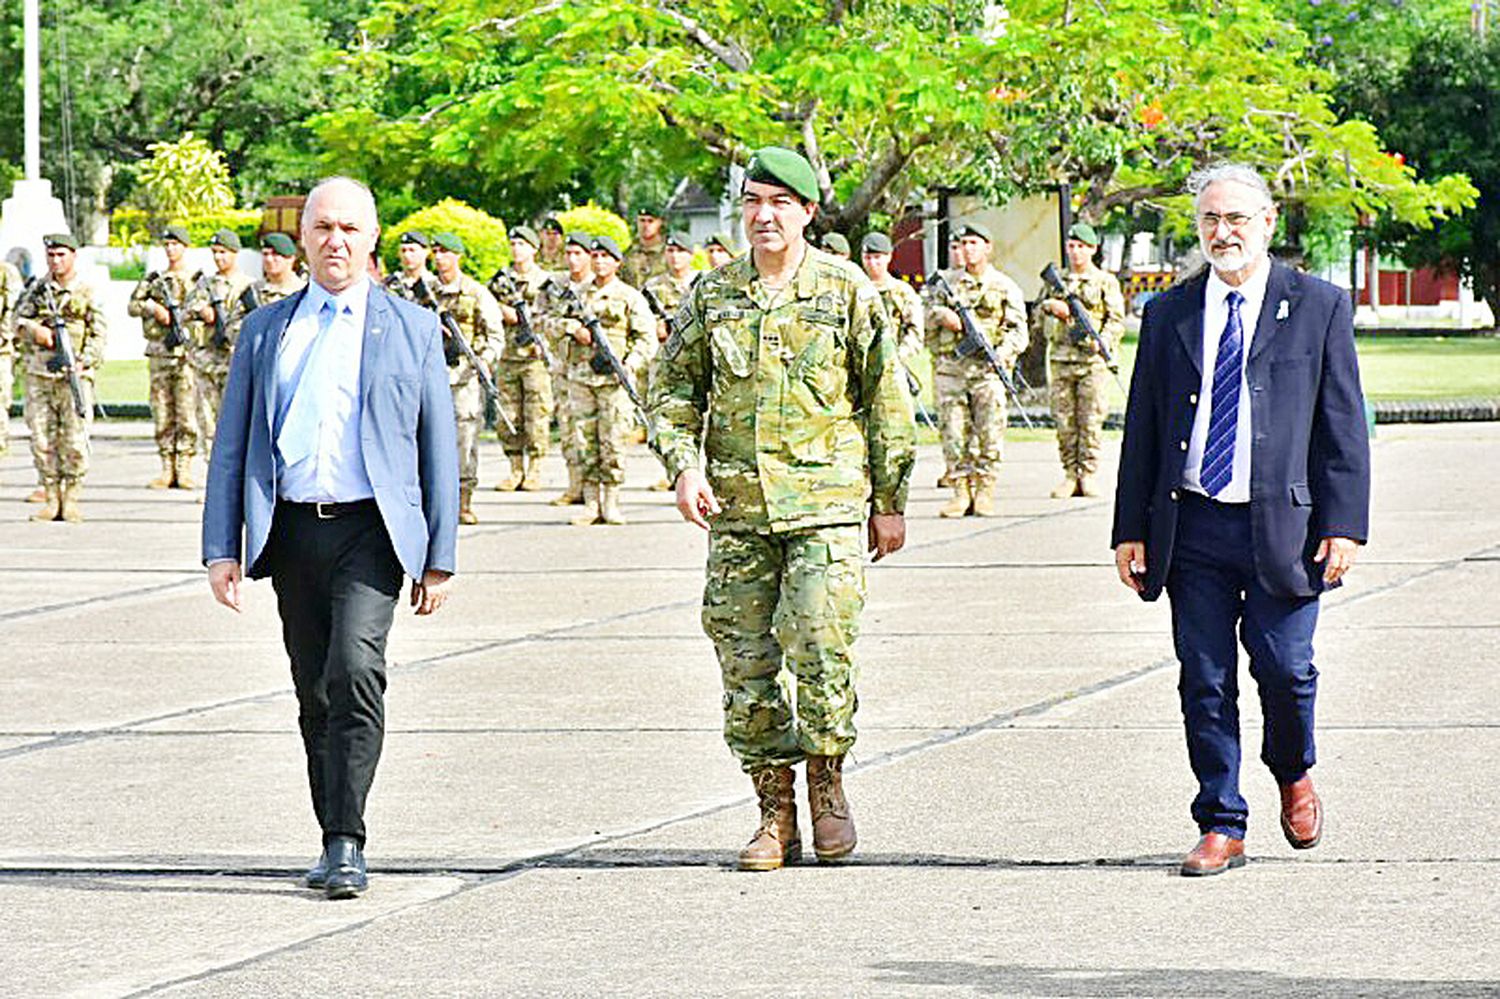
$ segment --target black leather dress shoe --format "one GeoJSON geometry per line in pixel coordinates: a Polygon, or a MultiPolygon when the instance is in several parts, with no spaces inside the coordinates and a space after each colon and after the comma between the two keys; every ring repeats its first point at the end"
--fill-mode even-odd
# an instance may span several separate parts
{"type": "Polygon", "coordinates": [[[361,847],[353,837],[334,836],[326,844],[327,870],[325,880],[325,894],[330,899],[346,899],[356,897],[368,887],[366,866],[361,847]]]}
{"type": "Polygon", "coordinates": [[[306,887],[314,889],[325,889],[328,871],[328,854],[326,847],[316,864],[303,875],[303,883],[306,887]]]}

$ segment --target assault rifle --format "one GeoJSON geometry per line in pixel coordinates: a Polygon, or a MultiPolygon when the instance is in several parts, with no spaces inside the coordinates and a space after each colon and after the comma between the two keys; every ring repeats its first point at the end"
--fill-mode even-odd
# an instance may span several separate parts
{"type": "Polygon", "coordinates": [[[261,306],[260,296],[254,285],[252,284],[245,289],[239,300],[246,314],[253,311],[261,306]]]}
{"type": "Polygon", "coordinates": [[[211,346],[222,349],[229,346],[227,331],[227,319],[224,299],[215,295],[211,280],[200,271],[195,277],[195,286],[204,290],[208,294],[213,315],[213,323],[214,331],[210,341],[211,346]]]}
{"type": "Polygon", "coordinates": [[[432,310],[438,315],[445,340],[458,348],[459,354],[467,358],[474,369],[488,401],[494,401],[496,410],[513,436],[519,432],[499,402],[498,390],[490,374],[469,342],[463,336],[456,319],[450,311],[441,307],[425,281],[418,280],[413,283],[413,290],[417,303],[432,310]]]}
{"type": "Polygon", "coordinates": [[[514,345],[522,349],[536,344],[544,362],[549,368],[553,367],[554,360],[543,335],[537,333],[531,323],[529,311],[524,295],[512,276],[501,269],[495,273],[489,284],[490,291],[511,306],[517,314],[517,330],[513,337],[514,345]]]}
{"type": "Polygon", "coordinates": [[[956,351],[959,357],[968,357],[982,353],[1001,382],[1027,429],[1036,429],[1025,410],[1013,380],[1000,362],[994,348],[977,325],[968,306],[962,303],[941,272],[936,272],[926,282],[927,287],[933,289],[958,316],[963,330],[963,338],[956,351]]]}
{"type": "Polygon", "coordinates": [[[169,311],[168,331],[163,341],[168,350],[187,345],[188,341],[185,330],[182,313],[181,302],[175,299],[172,293],[170,284],[161,273],[152,271],[146,278],[161,296],[163,305],[169,311]]]}
{"type": "Polygon", "coordinates": [[[573,289],[565,286],[553,279],[549,279],[550,289],[565,303],[565,316],[583,324],[590,334],[594,350],[591,367],[598,374],[612,373],[620,385],[624,388],[635,408],[637,416],[646,428],[648,440],[654,436],[653,424],[647,415],[645,406],[634,384],[630,374],[613,351],[598,319],[582,301],[573,289]]]}
{"type": "Polygon", "coordinates": [[[76,354],[63,316],[50,287],[45,281],[33,279],[40,287],[40,304],[48,312],[47,323],[52,329],[54,357],[46,363],[49,371],[66,373],[76,415],[80,418],[87,418],[88,409],[84,399],[76,354]]]}
{"type": "Polygon", "coordinates": [[[1042,271],[1040,276],[1056,296],[1065,300],[1072,318],[1070,334],[1075,343],[1080,344],[1092,339],[1098,351],[1105,361],[1118,386],[1125,395],[1129,394],[1119,376],[1119,364],[1104,337],[1094,326],[1083,304],[1077,295],[1067,290],[1055,266],[1049,262],[1042,271]]]}

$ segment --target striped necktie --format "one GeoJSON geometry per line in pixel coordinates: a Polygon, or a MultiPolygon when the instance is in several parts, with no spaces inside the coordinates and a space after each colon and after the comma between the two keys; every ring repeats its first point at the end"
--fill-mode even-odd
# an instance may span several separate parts
{"type": "Polygon", "coordinates": [[[1216,497],[1232,481],[1242,370],[1243,342],[1240,306],[1244,299],[1240,292],[1231,290],[1226,297],[1228,308],[1228,320],[1219,342],[1212,384],[1210,418],[1200,470],[1200,484],[1210,497],[1216,497]]]}

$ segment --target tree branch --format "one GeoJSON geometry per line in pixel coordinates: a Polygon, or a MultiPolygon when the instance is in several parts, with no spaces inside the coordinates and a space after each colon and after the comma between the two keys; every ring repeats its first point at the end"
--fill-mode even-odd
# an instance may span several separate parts
{"type": "Polygon", "coordinates": [[[697,20],[665,3],[652,4],[655,10],[678,24],[692,42],[732,70],[739,72],[748,72],[750,68],[750,56],[734,41],[722,41],[709,34],[697,20]]]}

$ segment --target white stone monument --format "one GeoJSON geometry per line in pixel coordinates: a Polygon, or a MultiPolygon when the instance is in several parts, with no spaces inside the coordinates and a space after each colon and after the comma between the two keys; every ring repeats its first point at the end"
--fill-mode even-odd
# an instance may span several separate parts
{"type": "Polygon", "coordinates": [[[12,195],[4,201],[0,216],[0,256],[7,255],[14,247],[21,247],[29,254],[32,274],[44,272],[45,264],[42,236],[50,233],[69,231],[62,202],[53,195],[50,181],[40,177],[40,136],[39,21],[38,0],[24,0],[24,178],[15,182],[12,195]]]}

